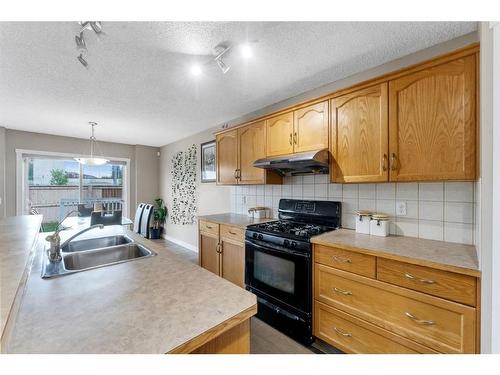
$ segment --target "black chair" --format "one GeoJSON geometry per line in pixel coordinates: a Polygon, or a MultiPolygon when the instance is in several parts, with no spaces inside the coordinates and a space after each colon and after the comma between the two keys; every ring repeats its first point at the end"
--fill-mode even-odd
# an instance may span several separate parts
{"type": "Polygon", "coordinates": [[[122,210],[116,210],[111,213],[107,213],[103,211],[93,211],[90,216],[91,217],[90,226],[95,225],[102,224],[106,226],[111,225],[121,225],[122,221],[122,210]]]}
{"type": "Polygon", "coordinates": [[[93,207],[86,206],[85,204],[78,204],[78,208],[79,216],[82,217],[87,217],[91,216],[92,210],[93,212],[93,207]]]}

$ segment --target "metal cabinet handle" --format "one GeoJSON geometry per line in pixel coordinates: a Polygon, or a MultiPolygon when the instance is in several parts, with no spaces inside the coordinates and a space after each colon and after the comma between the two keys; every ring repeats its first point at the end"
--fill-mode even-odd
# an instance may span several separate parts
{"type": "Polygon", "coordinates": [[[427,284],[432,284],[436,283],[435,281],[431,279],[419,278],[418,278],[413,275],[409,273],[405,273],[405,277],[411,280],[412,280],[427,284]]]}
{"type": "Polygon", "coordinates": [[[405,312],[405,315],[416,323],[418,324],[425,325],[433,325],[437,324],[433,321],[431,320],[425,320],[419,319],[415,316],[409,312],[405,312]]]}
{"type": "Polygon", "coordinates": [[[222,253],[222,246],[220,243],[216,245],[216,252],[220,254],[222,253]]]}
{"type": "Polygon", "coordinates": [[[213,229],[213,227],[209,225],[207,225],[205,226],[209,229],[213,229]]]}
{"type": "Polygon", "coordinates": [[[387,158],[388,160],[387,154],[383,154],[382,163],[382,169],[383,171],[387,171],[387,158]]]}
{"type": "Polygon", "coordinates": [[[294,144],[297,144],[297,132],[295,132],[293,138],[294,144]]]}
{"type": "Polygon", "coordinates": [[[352,292],[347,290],[343,290],[336,287],[334,287],[334,291],[341,294],[346,295],[352,295],[352,292]]]}
{"type": "Polygon", "coordinates": [[[292,133],[290,133],[289,138],[289,144],[292,145],[293,145],[292,140],[292,133]]]}
{"type": "Polygon", "coordinates": [[[335,261],[342,263],[352,263],[351,259],[347,258],[344,258],[336,256],[332,256],[332,259],[335,261]]]}
{"type": "Polygon", "coordinates": [[[237,235],[237,233],[230,230],[228,232],[233,235],[237,235]]]}
{"type": "Polygon", "coordinates": [[[396,171],[397,167],[396,168],[397,158],[395,153],[392,153],[391,156],[391,171],[396,171]]]}
{"type": "Polygon", "coordinates": [[[345,337],[352,337],[352,334],[348,332],[346,332],[336,327],[334,327],[335,332],[336,332],[341,335],[345,337]]]}
{"type": "Polygon", "coordinates": [[[235,169],[234,174],[233,174],[235,179],[239,178],[236,176],[238,176],[237,171],[239,170],[235,169]]]}

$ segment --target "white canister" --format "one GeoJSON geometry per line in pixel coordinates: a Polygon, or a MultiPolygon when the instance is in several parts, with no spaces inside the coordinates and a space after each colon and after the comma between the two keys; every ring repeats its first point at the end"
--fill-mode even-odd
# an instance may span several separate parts
{"type": "Polygon", "coordinates": [[[250,208],[249,210],[248,208],[248,217],[250,218],[254,218],[254,212],[255,212],[254,208],[250,208]]]}
{"type": "Polygon", "coordinates": [[[356,223],[356,228],[355,228],[357,233],[368,234],[370,234],[370,222],[372,214],[371,212],[367,211],[357,211],[356,214],[357,214],[356,223]]]}
{"type": "Polygon", "coordinates": [[[389,218],[387,215],[383,214],[373,214],[370,223],[370,234],[373,235],[378,236],[385,237],[389,235],[389,218]]]}
{"type": "Polygon", "coordinates": [[[256,207],[254,213],[254,218],[261,219],[266,218],[267,209],[264,207],[256,207]]]}

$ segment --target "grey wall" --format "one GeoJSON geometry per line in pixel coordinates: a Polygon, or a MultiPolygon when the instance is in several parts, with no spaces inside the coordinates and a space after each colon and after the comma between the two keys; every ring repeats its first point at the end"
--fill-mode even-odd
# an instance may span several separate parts
{"type": "MultiPolygon", "coordinates": [[[[479,35],[475,32],[415,53],[374,68],[304,93],[300,95],[266,107],[227,122],[230,126],[238,124],[301,102],[305,100],[315,98],[366,80],[406,67],[479,41],[479,35]]],[[[216,126],[212,131],[208,130],[185,139],[162,147],[160,165],[160,194],[169,202],[171,198],[170,186],[171,182],[170,170],[170,159],[174,152],[182,149],[193,143],[199,144],[214,138],[213,132],[221,128],[216,126]]],[[[230,212],[231,191],[228,187],[216,186],[212,183],[208,186],[198,184],[198,214],[230,212]]],[[[167,238],[187,243],[192,247],[197,245],[197,225],[181,226],[175,226],[167,224],[167,238]]]]}
{"type": "Polygon", "coordinates": [[[5,195],[5,135],[6,131],[4,127],[0,127],[0,219],[5,217],[5,200],[6,202],[5,195]]]}
{"type": "MultiPolygon", "coordinates": [[[[74,154],[87,154],[89,146],[88,140],[68,137],[5,129],[5,198],[6,216],[16,215],[16,149],[23,149],[74,154]]],[[[158,147],[140,146],[106,142],[99,142],[99,150],[104,156],[130,159],[130,193],[129,191],[131,213],[135,212],[137,198],[151,200],[156,196],[159,183],[157,171],[158,159],[156,155],[158,147]],[[146,175],[149,179],[137,181],[136,177],[137,173],[141,176],[146,175]]]]}
{"type": "MultiPolygon", "coordinates": [[[[215,139],[212,129],[197,134],[161,148],[160,167],[160,196],[165,199],[167,207],[171,211],[172,197],[171,179],[172,165],[172,156],[179,151],[185,151],[191,144],[196,144],[197,148],[197,185],[198,215],[205,215],[230,211],[230,187],[216,186],[215,183],[200,183],[200,144],[215,139]]],[[[166,225],[166,238],[174,240],[194,250],[198,245],[197,224],[187,225],[178,225],[174,224],[168,219],[166,225]]]]}
{"type": "Polygon", "coordinates": [[[159,198],[159,155],[158,157],[159,148],[139,145],[135,146],[135,159],[136,171],[135,182],[136,202],[154,203],[154,199],[159,198]]]}

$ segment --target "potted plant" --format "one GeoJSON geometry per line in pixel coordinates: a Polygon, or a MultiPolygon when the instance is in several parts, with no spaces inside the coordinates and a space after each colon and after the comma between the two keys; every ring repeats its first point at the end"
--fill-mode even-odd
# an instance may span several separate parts
{"type": "Polygon", "coordinates": [[[150,230],[150,239],[159,239],[161,236],[162,230],[167,217],[167,209],[162,198],[155,199],[155,203],[153,219],[153,226],[150,230]]]}

